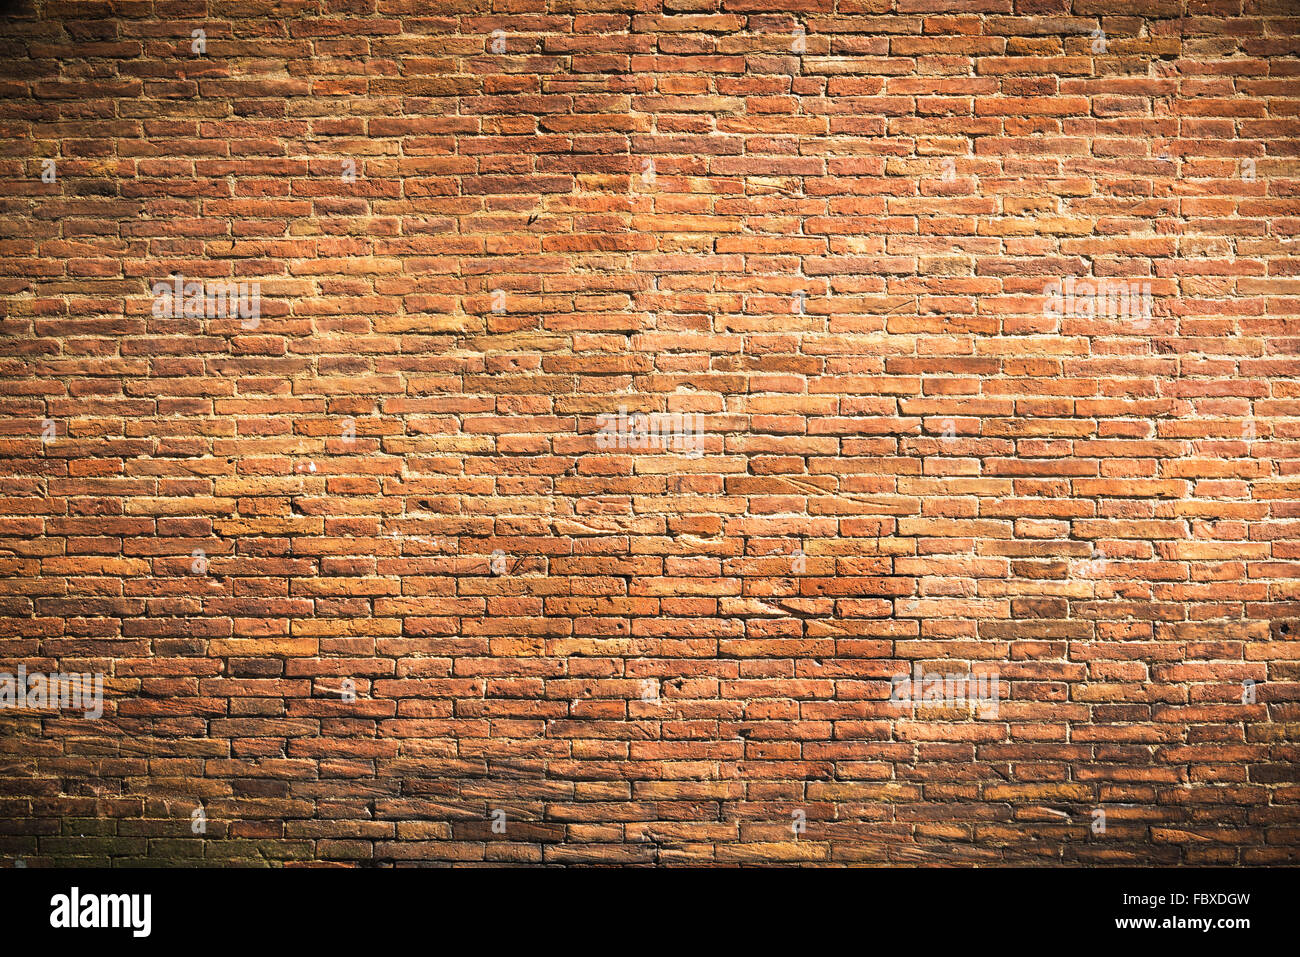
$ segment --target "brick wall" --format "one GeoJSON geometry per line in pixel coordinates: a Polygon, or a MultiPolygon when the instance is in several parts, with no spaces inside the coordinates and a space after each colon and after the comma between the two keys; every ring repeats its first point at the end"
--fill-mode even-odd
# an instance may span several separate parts
{"type": "Polygon", "coordinates": [[[1300,604],[1299,285],[1300,18],[1291,0],[333,0],[77,3],[24,0],[0,19],[0,617],[0,668],[27,676],[0,712],[0,856],[24,863],[860,862],[1285,863],[1300,857],[1300,604]],[[103,674],[103,716],[33,698],[32,675],[103,674]]]}

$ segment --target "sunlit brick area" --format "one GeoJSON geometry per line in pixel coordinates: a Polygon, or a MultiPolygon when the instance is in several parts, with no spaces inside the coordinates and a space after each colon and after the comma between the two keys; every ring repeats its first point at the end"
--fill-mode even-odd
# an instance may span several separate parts
{"type": "Polygon", "coordinates": [[[0,856],[4,865],[958,864],[1300,864],[1300,161],[1300,5],[1287,0],[331,0],[76,3],[17,0],[0,15],[0,856]]]}

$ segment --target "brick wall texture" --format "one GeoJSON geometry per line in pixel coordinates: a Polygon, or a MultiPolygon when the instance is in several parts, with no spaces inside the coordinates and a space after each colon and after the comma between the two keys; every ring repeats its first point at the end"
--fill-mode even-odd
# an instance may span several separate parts
{"type": "Polygon", "coordinates": [[[17,0],[0,17],[0,671],[103,675],[103,716],[13,696],[0,712],[0,856],[24,864],[865,863],[1282,864],[1300,859],[1300,333],[1299,4],[1286,0],[333,0],[78,3],[17,0]]]}

